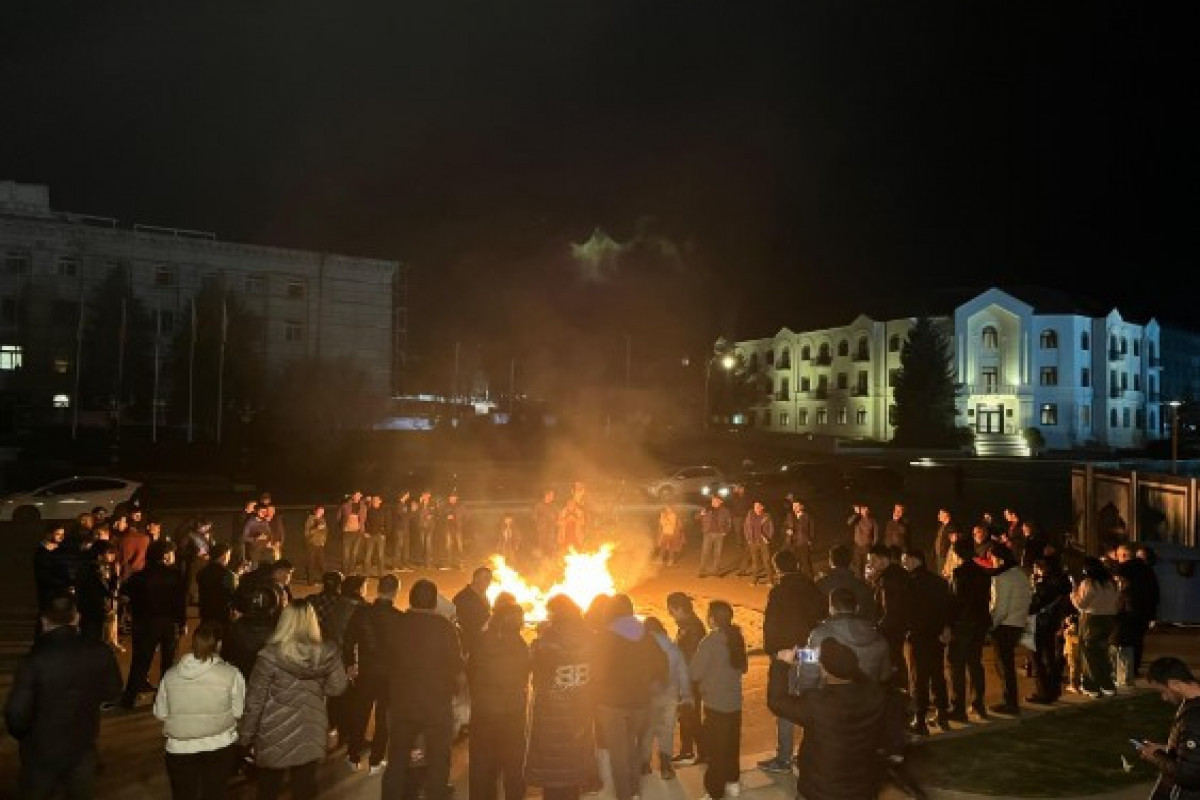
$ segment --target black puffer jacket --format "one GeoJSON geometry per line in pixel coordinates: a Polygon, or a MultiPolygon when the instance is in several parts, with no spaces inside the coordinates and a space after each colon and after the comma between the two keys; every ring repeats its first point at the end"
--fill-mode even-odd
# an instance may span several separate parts
{"type": "Polygon", "coordinates": [[[402,614],[389,600],[377,600],[371,604],[358,607],[351,617],[342,640],[343,661],[347,666],[357,665],[361,675],[383,676],[389,672],[388,637],[393,623],[402,614]]]}
{"type": "Polygon", "coordinates": [[[174,620],[180,626],[186,623],[186,596],[184,579],[178,569],[161,563],[149,565],[135,574],[125,583],[124,592],[130,599],[130,610],[134,626],[153,620],[174,620]]]}
{"type": "Polygon", "coordinates": [[[968,560],[953,569],[950,581],[950,609],[951,625],[957,629],[964,627],[979,628],[986,631],[991,627],[990,603],[991,597],[991,579],[987,572],[972,560],[968,560]]]}
{"type": "Polygon", "coordinates": [[[883,759],[879,752],[884,745],[885,720],[887,699],[884,688],[874,682],[830,685],[792,695],[788,691],[788,664],[774,660],[771,665],[768,692],[768,705],[773,714],[803,726],[805,731],[799,754],[799,776],[797,784],[800,795],[813,800],[862,800],[875,797],[882,781],[883,759]]]}
{"type": "Polygon", "coordinates": [[[243,616],[232,623],[224,640],[221,655],[226,661],[239,669],[248,683],[258,655],[274,632],[276,621],[274,617],[268,614],[264,615],[243,616]]]}
{"type": "Polygon", "coordinates": [[[666,681],[668,665],[666,655],[635,616],[617,618],[596,638],[593,681],[593,695],[597,705],[624,709],[649,707],[653,685],[666,681]]]}
{"type": "Polygon", "coordinates": [[[910,629],[912,616],[912,601],[910,575],[898,564],[891,564],[874,579],[874,601],[878,615],[878,628],[891,641],[903,641],[910,629]]]}
{"type": "Polygon", "coordinates": [[[477,641],[466,667],[469,682],[473,715],[496,715],[519,714],[523,716],[526,708],[531,665],[529,647],[519,635],[499,633],[489,630],[483,633],[477,641]]]}
{"type": "Polygon", "coordinates": [[[448,712],[457,689],[457,680],[463,669],[463,660],[458,635],[453,623],[432,611],[411,610],[390,620],[386,638],[390,652],[389,685],[390,714],[394,718],[424,720],[448,712]]]}
{"type": "Polygon", "coordinates": [[[530,784],[544,788],[578,787],[599,782],[594,731],[590,680],[592,639],[593,635],[582,621],[552,622],[543,628],[531,647],[534,693],[530,721],[525,777],[530,784]]]}
{"type": "Polygon", "coordinates": [[[813,629],[826,615],[826,599],[807,575],[800,573],[783,574],[779,584],[770,590],[764,615],[763,636],[765,653],[772,656],[780,650],[804,645],[813,629]]]}

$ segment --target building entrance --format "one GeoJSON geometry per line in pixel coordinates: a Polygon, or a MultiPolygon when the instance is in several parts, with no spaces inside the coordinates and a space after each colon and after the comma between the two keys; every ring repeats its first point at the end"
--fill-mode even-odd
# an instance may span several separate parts
{"type": "Polygon", "coordinates": [[[993,407],[978,406],[976,410],[976,417],[977,433],[1003,433],[1003,406],[993,407]]]}

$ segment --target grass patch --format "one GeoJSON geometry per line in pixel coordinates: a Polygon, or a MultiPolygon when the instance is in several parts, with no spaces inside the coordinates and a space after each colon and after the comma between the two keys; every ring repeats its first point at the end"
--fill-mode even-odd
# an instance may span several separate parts
{"type": "Polygon", "coordinates": [[[1057,711],[1026,718],[1020,724],[977,734],[931,742],[911,749],[908,760],[913,774],[922,786],[982,794],[1021,797],[1071,797],[1098,793],[1153,780],[1158,773],[1138,756],[1128,741],[1131,736],[1165,741],[1175,709],[1162,701],[1156,692],[1084,705],[1076,709],[1057,711]],[[1130,772],[1123,771],[1122,754],[1134,766],[1130,772]]]}

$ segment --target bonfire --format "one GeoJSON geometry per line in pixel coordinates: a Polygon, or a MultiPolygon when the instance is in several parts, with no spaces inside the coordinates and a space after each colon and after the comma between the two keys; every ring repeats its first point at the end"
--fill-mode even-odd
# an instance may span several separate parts
{"type": "Polygon", "coordinates": [[[614,543],[606,543],[594,552],[578,552],[572,549],[563,557],[563,577],[559,582],[545,589],[530,583],[500,555],[494,555],[491,560],[494,581],[487,594],[492,603],[501,592],[509,592],[524,609],[526,622],[540,622],[547,618],[546,603],[553,596],[563,594],[569,597],[585,611],[595,597],[602,594],[612,595],[617,592],[615,581],[608,568],[608,562],[614,550],[614,543]]]}

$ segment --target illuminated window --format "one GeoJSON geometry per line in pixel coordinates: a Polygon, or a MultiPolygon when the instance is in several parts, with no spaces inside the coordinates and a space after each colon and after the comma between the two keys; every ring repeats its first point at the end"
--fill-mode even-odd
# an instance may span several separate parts
{"type": "Polygon", "coordinates": [[[822,426],[827,424],[827,410],[823,408],[818,408],[816,415],[816,424],[822,426]]]}
{"type": "Polygon", "coordinates": [[[798,409],[798,426],[804,427],[808,425],[808,409],[798,409]]]}
{"type": "Polygon", "coordinates": [[[1040,371],[1040,385],[1045,386],[1058,386],[1057,367],[1042,367],[1040,371]]]}
{"type": "Polygon", "coordinates": [[[837,424],[842,425],[846,425],[848,421],[848,413],[846,407],[842,407],[837,410],[837,424]]]}
{"type": "Polygon", "coordinates": [[[983,349],[994,350],[998,348],[998,332],[996,328],[992,326],[988,326],[982,329],[981,336],[981,341],[983,349]]]}
{"type": "Polygon", "coordinates": [[[856,412],[856,424],[861,426],[867,424],[867,410],[862,408],[858,408],[856,412]]]}
{"type": "Polygon", "coordinates": [[[66,394],[55,394],[52,398],[52,404],[54,408],[70,408],[70,397],[66,394]]]}
{"type": "Polygon", "coordinates": [[[1040,336],[1040,345],[1042,349],[1057,349],[1058,345],[1058,340],[1057,333],[1052,330],[1044,330],[1040,336]]]}
{"type": "Polygon", "coordinates": [[[1058,419],[1057,408],[1057,404],[1042,404],[1040,414],[1040,424],[1044,426],[1054,426],[1058,424],[1057,419],[1058,419]]]}
{"type": "Polygon", "coordinates": [[[53,371],[58,374],[65,374],[69,371],[70,363],[67,358],[55,358],[53,364],[53,371]]]}
{"type": "Polygon", "coordinates": [[[0,345],[0,370],[9,371],[21,369],[23,360],[23,348],[18,345],[0,345]]]}

